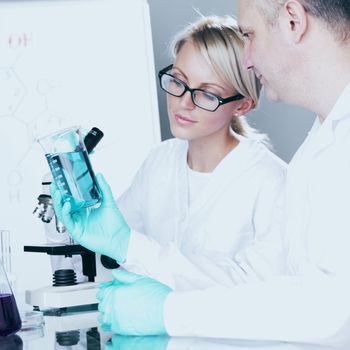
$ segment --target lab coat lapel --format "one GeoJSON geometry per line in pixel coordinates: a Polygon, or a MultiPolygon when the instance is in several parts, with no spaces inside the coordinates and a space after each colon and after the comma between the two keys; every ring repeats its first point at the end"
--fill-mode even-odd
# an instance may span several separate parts
{"type": "MultiPolygon", "coordinates": [[[[328,150],[338,141],[349,135],[350,125],[349,101],[350,95],[350,83],[339,98],[326,120],[321,124],[317,117],[314,124],[302,146],[298,150],[290,163],[288,168],[287,185],[287,225],[286,240],[289,247],[288,262],[292,272],[299,273],[304,270],[309,261],[308,242],[308,231],[311,208],[310,201],[311,197],[309,185],[313,182],[313,177],[318,175],[315,172],[318,156],[323,156],[327,157],[324,152],[328,150]]],[[[328,166],[325,162],[326,158],[321,158],[321,164],[328,166]]],[[[335,156],[334,151],[327,156],[335,156]]]]}
{"type": "Polygon", "coordinates": [[[313,144],[309,151],[311,156],[315,156],[324,150],[334,142],[334,125],[336,121],[330,119],[326,119],[322,125],[319,128],[316,135],[314,135],[313,144]]]}
{"type": "Polygon", "coordinates": [[[182,240],[185,231],[187,227],[189,208],[188,202],[189,194],[189,190],[187,170],[187,161],[188,143],[184,142],[178,158],[177,157],[175,184],[175,202],[176,213],[174,213],[175,221],[175,240],[178,246],[182,240]]]}
{"type": "Polygon", "coordinates": [[[324,122],[323,122],[321,126],[318,120],[319,129],[313,140],[313,146],[311,150],[312,154],[315,155],[324,150],[329,146],[333,144],[336,137],[335,132],[338,123],[342,123],[344,126],[340,132],[347,131],[347,127],[345,125],[349,116],[349,109],[350,87],[350,81],[341,94],[324,122]]]}
{"type": "Polygon", "coordinates": [[[255,158],[248,149],[251,143],[243,139],[238,146],[227,155],[215,169],[210,180],[195,200],[189,205],[189,188],[187,164],[188,143],[181,151],[178,159],[176,169],[177,173],[175,187],[176,185],[176,218],[175,222],[176,228],[175,241],[178,247],[186,248],[183,243],[187,244],[191,241],[196,239],[196,237],[187,237],[188,227],[199,227],[203,219],[203,210],[206,205],[212,206],[216,197],[220,196],[227,187],[228,183],[243,175],[251,163],[255,158]]]}
{"type": "MultiPolygon", "coordinates": [[[[289,165],[288,169],[287,184],[287,209],[288,215],[286,240],[289,247],[288,261],[292,272],[297,273],[305,269],[308,259],[309,254],[307,246],[308,239],[307,235],[311,209],[310,204],[310,190],[309,186],[313,181],[315,165],[318,157],[323,155],[326,150],[333,145],[336,139],[336,127],[340,120],[330,119],[321,124],[316,120],[306,140],[296,153],[289,165]]],[[[341,132],[347,132],[347,128],[343,128],[341,132]]]]}

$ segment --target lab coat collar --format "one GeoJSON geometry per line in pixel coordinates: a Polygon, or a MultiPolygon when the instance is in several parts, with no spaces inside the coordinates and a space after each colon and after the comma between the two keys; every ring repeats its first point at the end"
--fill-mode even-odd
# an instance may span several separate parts
{"type": "Polygon", "coordinates": [[[335,120],[339,120],[347,116],[349,116],[350,112],[350,102],[349,104],[350,96],[350,82],[349,82],[338,98],[330,113],[327,118],[327,119],[335,121],[335,120]]]}
{"type": "Polygon", "coordinates": [[[181,143],[181,150],[180,155],[177,160],[178,164],[177,169],[176,184],[175,182],[177,196],[175,205],[178,216],[176,227],[177,232],[175,236],[178,245],[180,246],[188,226],[196,222],[196,220],[202,220],[202,215],[203,209],[208,203],[212,203],[216,197],[221,195],[223,191],[227,188],[227,183],[234,181],[238,176],[243,176],[245,171],[256,161],[256,153],[250,149],[252,146],[252,142],[244,137],[239,137],[240,143],[232,150],[227,154],[214,170],[209,181],[195,200],[194,200],[189,207],[188,202],[189,190],[188,186],[187,165],[188,142],[181,143]]]}
{"type": "Polygon", "coordinates": [[[340,120],[345,118],[350,117],[350,106],[349,102],[350,98],[350,81],[337,100],[331,111],[323,123],[321,125],[319,117],[317,117],[309,133],[308,139],[312,139],[310,151],[312,155],[321,152],[333,143],[335,136],[335,132],[336,126],[340,120]]]}

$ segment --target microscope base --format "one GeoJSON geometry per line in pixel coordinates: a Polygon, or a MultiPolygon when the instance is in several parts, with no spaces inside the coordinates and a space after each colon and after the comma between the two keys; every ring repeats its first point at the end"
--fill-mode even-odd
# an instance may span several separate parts
{"type": "Polygon", "coordinates": [[[98,310],[93,310],[91,311],[77,312],[67,313],[60,316],[44,316],[45,328],[47,330],[52,330],[60,332],[68,331],[76,329],[90,328],[97,327],[98,323],[97,319],[99,314],[98,310]]]}
{"type": "Polygon", "coordinates": [[[83,283],[80,283],[76,285],[68,286],[52,287],[54,286],[40,288],[35,290],[30,290],[25,292],[25,300],[27,304],[39,307],[42,310],[49,308],[63,308],[84,305],[96,304],[99,302],[96,298],[99,283],[95,282],[87,282],[83,283]]]}

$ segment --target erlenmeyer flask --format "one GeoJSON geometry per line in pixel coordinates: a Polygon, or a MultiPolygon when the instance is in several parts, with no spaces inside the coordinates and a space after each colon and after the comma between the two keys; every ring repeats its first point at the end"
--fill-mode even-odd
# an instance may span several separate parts
{"type": "Polygon", "coordinates": [[[0,336],[6,336],[15,333],[20,330],[21,326],[21,321],[18,310],[16,302],[11,288],[1,261],[0,262],[0,336]]]}

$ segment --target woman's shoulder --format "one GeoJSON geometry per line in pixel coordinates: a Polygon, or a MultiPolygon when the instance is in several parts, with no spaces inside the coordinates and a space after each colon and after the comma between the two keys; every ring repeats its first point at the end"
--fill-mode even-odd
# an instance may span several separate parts
{"type": "Polygon", "coordinates": [[[279,157],[267,146],[261,141],[249,139],[245,139],[246,147],[252,158],[259,166],[258,167],[262,172],[269,173],[281,174],[282,175],[286,173],[287,169],[287,163],[279,157]]]}

